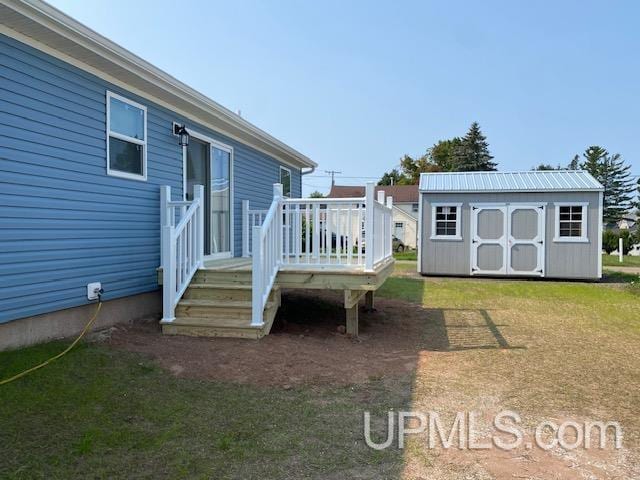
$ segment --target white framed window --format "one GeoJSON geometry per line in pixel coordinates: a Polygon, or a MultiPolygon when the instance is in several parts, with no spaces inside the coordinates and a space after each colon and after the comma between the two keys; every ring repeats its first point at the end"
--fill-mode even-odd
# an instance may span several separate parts
{"type": "Polygon", "coordinates": [[[417,212],[419,211],[419,204],[417,203],[413,203],[412,206],[412,212],[416,213],[417,212]]]}
{"type": "Polygon", "coordinates": [[[147,177],[147,110],[145,106],[107,90],[106,102],[107,119],[106,123],[107,133],[107,174],[114,176],[130,179],[146,181],[147,177]]]}
{"type": "Polygon", "coordinates": [[[555,231],[554,242],[588,242],[587,227],[588,202],[555,202],[555,231]]]}
{"type": "Polygon", "coordinates": [[[431,239],[436,240],[462,240],[461,231],[461,203],[432,203],[431,239]]]}
{"type": "Polygon", "coordinates": [[[280,167],[280,182],[282,185],[283,190],[283,194],[286,198],[291,196],[291,169],[281,166],[280,167]]]}

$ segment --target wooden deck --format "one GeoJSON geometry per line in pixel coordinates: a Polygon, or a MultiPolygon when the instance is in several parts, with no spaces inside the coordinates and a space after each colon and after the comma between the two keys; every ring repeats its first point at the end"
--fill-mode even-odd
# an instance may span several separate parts
{"type": "MultiPolygon", "coordinates": [[[[276,284],[282,288],[293,289],[313,289],[358,290],[371,291],[377,290],[393,271],[394,260],[390,259],[375,267],[372,272],[366,272],[363,266],[355,264],[351,266],[324,263],[312,266],[284,262],[276,278],[276,284]]],[[[206,261],[203,270],[214,272],[251,272],[251,258],[231,258],[230,259],[206,261]]]]}
{"type": "MultiPolygon", "coordinates": [[[[343,291],[347,333],[358,336],[358,304],[364,296],[368,310],[374,308],[374,293],[393,271],[394,262],[391,258],[375,267],[373,271],[365,271],[362,265],[327,264],[305,265],[284,262],[277,275],[270,300],[264,314],[264,324],[261,328],[251,327],[250,322],[252,264],[251,258],[230,258],[221,260],[206,261],[203,268],[199,269],[176,310],[176,320],[170,323],[163,324],[163,332],[170,334],[180,334],[200,336],[218,336],[258,338],[268,334],[280,303],[280,289],[326,289],[343,291]]],[[[160,271],[159,282],[162,276],[160,271]]]]}

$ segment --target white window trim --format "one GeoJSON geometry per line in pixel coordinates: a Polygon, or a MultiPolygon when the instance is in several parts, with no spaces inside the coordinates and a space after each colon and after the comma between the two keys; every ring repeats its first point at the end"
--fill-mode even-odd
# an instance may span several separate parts
{"type": "Polygon", "coordinates": [[[143,105],[110,91],[106,91],[106,153],[107,175],[122,178],[141,181],[147,181],[147,108],[143,105]],[[144,140],[134,138],[110,130],[110,103],[112,98],[116,99],[140,109],[144,112],[143,130],[144,140]],[[143,146],[142,170],[143,174],[141,175],[125,172],[111,168],[110,164],[109,139],[111,137],[143,146]]]}
{"type": "Polygon", "coordinates": [[[554,215],[555,229],[553,241],[559,243],[589,243],[587,225],[588,224],[587,219],[589,202],[554,202],[555,210],[554,215]],[[560,206],[580,206],[582,209],[581,228],[582,236],[578,237],[560,237],[560,206]]]}
{"type": "Polygon", "coordinates": [[[283,195],[288,198],[292,197],[291,196],[293,176],[292,178],[292,170],[289,168],[280,165],[279,174],[279,183],[283,184],[282,183],[282,171],[284,170],[288,172],[289,174],[289,180],[290,178],[289,186],[290,190],[288,195],[284,194],[284,189],[283,191],[283,195]]]}
{"type": "Polygon", "coordinates": [[[432,213],[431,218],[431,233],[430,240],[437,240],[462,241],[461,230],[462,203],[431,203],[431,209],[432,213]],[[439,207],[456,207],[456,235],[436,235],[436,209],[439,207]]]}

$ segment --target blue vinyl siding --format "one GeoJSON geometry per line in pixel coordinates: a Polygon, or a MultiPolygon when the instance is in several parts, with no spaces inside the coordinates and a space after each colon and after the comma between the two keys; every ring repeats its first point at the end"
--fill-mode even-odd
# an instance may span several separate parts
{"type": "MultiPolygon", "coordinates": [[[[171,185],[176,199],[182,196],[182,154],[176,138],[171,133],[172,122],[176,121],[234,148],[234,255],[241,255],[241,201],[247,198],[256,209],[268,206],[272,197],[272,184],[279,181],[279,162],[247,146],[180,117],[168,110],[112,85],[90,74],[8,37],[0,36],[0,322],[85,304],[87,282],[102,281],[106,300],[151,291],[157,289],[156,270],[159,264],[159,185],[171,185]],[[107,89],[147,106],[147,163],[148,179],[145,183],[106,175],[106,93],[107,89]]],[[[301,196],[300,169],[292,168],[292,196],[301,196]]]]}

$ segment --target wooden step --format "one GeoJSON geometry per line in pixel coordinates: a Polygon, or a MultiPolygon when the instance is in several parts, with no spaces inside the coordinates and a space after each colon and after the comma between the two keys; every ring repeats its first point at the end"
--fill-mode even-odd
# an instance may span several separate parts
{"type": "Polygon", "coordinates": [[[281,291],[276,285],[271,292],[263,313],[263,325],[252,327],[252,275],[250,270],[225,270],[204,268],[197,271],[193,279],[176,308],[174,321],[162,325],[163,333],[199,336],[259,338],[269,333],[281,301],[281,291]]]}
{"type": "Polygon", "coordinates": [[[177,316],[173,322],[163,324],[162,329],[164,334],[177,335],[219,337],[251,338],[256,339],[261,338],[269,333],[279,306],[279,297],[277,302],[269,302],[263,313],[263,325],[259,326],[252,326],[250,315],[247,319],[241,320],[235,317],[222,318],[218,316],[214,317],[210,316],[199,317],[191,316],[177,316]]]}
{"type": "Polygon", "coordinates": [[[231,318],[250,321],[252,316],[252,301],[222,300],[196,299],[182,299],[179,303],[176,309],[175,317],[208,317],[216,319],[222,319],[231,318]]]}
{"type": "Polygon", "coordinates": [[[261,328],[248,327],[242,328],[226,328],[185,324],[174,322],[162,325],[163,334],[174,335],[198,336],[205,337],[223,337],[240,338],[257,339],[262,338],[265,334],[261,328]]]}
{"type": "Polygon", "coordinates": [[[252,301],[252,289],[251,285],[228,283],[191,283],[183,295],[183,299],[198,299],[221,300],[252,301]]]}
{"type": "MultiPolygon", "coordinates": [[[[183,299],[190,299],[217,300],[224,301],[228,300],[233,301],[251,301],[252,297],[252,286],[246,285],[231,283],[191,283],[183,295],[183,299]]],[[[275,286],[271,291],[269,299],[270,301],[274,300],[280,287],[275,286]]]]}
{"type": "Polygon", "coordinates": [[[193,283],[204,284],[210,283],[215,284],[239,284],[251,286],[252,282],[252,275],[251,271],[232,271],[217,270],[199,269],[195,274],[192,280],[193,283]]]}

